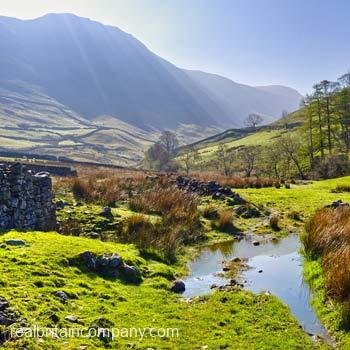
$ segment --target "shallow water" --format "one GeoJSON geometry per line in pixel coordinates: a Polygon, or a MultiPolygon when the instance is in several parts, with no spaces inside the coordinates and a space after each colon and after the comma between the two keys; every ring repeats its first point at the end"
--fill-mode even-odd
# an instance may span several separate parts
{"type": "Polygon", "coordinates": [[[327,333],[315,314],[310,304],[311,293],[307,283],[303,281],[302,257],[299,253],[300,243],[297,235],[291,235],[276,242],[264,241],[257,247],[252,244],[253,237],[248,237],[238,242],[226,242],[212,245],[202,248],[199,255],[190,263],[190,275],[185,279],[186,290],[182,296],[191,297],[211,293],[211,284],[221,285],[225,284],[230,280],[219,275],[222,271],[222,262],[236,257],[248,259],[249,269],[240,273],[240,280],[245,281],[244,288],[255,292],[268,291],[275,295],[287,304],[305,331],[311,334],[316,334],[326,337],[327,333]]]}

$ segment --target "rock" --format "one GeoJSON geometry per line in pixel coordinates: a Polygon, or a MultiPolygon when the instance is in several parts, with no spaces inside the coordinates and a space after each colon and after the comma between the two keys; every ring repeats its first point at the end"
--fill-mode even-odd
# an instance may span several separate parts
{"type": "Polygon", "coordinates": [[[24,240],[18,239],[7,239],[9,240],[5,240],[5,242],[7,245],[16,246],[22,246],[26,245],[26,242],[24,240]]]}
{"type": "Polygon", "coordinates": [[[256,240],[252,241],[252,244],[255,246],[259,246],[260,244],[260,242],[256,240]]]}
{"type": "Polygon", "coordinates": [[[78,318],[76,316],[72,315],[69,315],[65,317],[65,320],[70,321],[68,322],[76,323],[78,322],[78,318]]]}
{"type": "Polygon", "coordinates": [[[0,311],[3,311],[9,307],[9,304],[7,300],[3,298],[0,298],[0,311]]]}
{"type": "Polygon", "coordinates": [[[79,258],[84,265],[90,270],[93,270],[93,272],[96,268],[96,258],[95,254],[89,251],[83,252],[85,253],[80,254],[79,258]]]}
{"type": "Polygon", "coordinates": [[[102,216],[106,218],[111,219],[113,218],[112,210],[111,208],[107,206],[108,207],[104,207],[100,214],[100,216],[102,216]]]}
{"type": "Polygon", "coordinates": [[[88,235],[89,238],[96,239],[100,238],[100,234],[95,232],[90,232],[88,235]]]}
{"type": "Polygon", "coordinates": [[[185,290],[186,289],[185,284],[182,280],[176,280],[172,283],[171,290],[172,292],[177,293],[183,293],[185,290]]]}
{"type": "Polygon", "coordinates": [[[9,318],[6,316],[0,314],[0,325],[8,326],[14,324],[16,321],[10,318],[9,318]]]}
{"type": "Polygon", "coordinates": [[[218,287],[217,286],[216,284],[212,284],[210,287],[210,289],[214,289],[218,287]]]}
{"type": "Polygon", "coordinates": [[[112,255],[109,260],[109,266],[112,268],[117,268],[123,265],[123,261],[121,257],[119,255],[113,254],[112,255]]]}
{"type": "Polygon", "coordinates": [[[232,259],[232,262],[236,262],[235,263],[243,261],[238,257],[236,257],[232,259]]]}
{"type": "Polygon", "coordinates": [[[54,293],[55,296],[59,298],[62,302],[66,302],[68,301],[68,297],[66,293],[62,291],[58,291],[54,293]]]}
{"type": "Polygon", "coordinates": [[[262,273],[263,271],[264,270],[259,270],[258,273],[262,273]]]}
{"type": "Polygon", "coordinates": [[[124,279],[129,282],[136,283],[136,284],[141,282],[142,280],[141,274],[139,270],[134,266],[130,266],[126,264],[123,264],[119,269],[124,279]]]}

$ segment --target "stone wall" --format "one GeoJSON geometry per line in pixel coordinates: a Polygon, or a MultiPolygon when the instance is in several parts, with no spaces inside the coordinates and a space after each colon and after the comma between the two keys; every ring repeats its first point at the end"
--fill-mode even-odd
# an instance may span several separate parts
{"type": "Polygon", "coordinates": [[[8,165],[0,164],[0,230],[5,230],[14,228],[19,229],[34,229],[46,231],[56,229],[56,219],[55,206],[52,200],[52,182],[48,173],[35,173],[28,171],[24,165],[17,163],[18,164],[8,165]]]}

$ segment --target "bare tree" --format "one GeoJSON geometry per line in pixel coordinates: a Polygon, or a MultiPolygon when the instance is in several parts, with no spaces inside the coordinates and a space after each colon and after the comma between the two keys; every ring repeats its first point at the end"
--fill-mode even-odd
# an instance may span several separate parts
{"type": "Polygon", "coordinates": [[[302,142],[297,136],[289,134],[281,136],[277,142],[277,146],[284,155],[292,161],[296,167],[299,175],[301,179],[305,179],[305,175],[302,168],[301,163],[301,158],[300,154],[302,142]]]}
{"type": "Polygon", "coordinates": [[[225,176],[229,175],[230,158],[230,154],[228,150],[226,145],[222,144],[220,144],[216,152],[217,159],[220,166],[221,166],[225,176]]]}
{"type": "Polygon", "coordinates": [[[170,159],[170,155],[164,147],[158,142],[157,142],[149,148],[146,152],[145,156],[145,160],[149,168],[156,170],[165,170],[165,169],[170,162],[171,158],[170,159]]]}
{"type": "Polygon", "coordinates": [[[245,125],[249,127],[255,128],[263,122],[263,118],[258,114],[252,113],[253,114],[249,114],[245,121],[245,125]]]}
{"type": "Polygon", "coordinates": [[[281,120],[285,129],[288,129],[288,115],[289,115],[288,111],[284,110],[283,109],[281,116],[281,120]]]}
{"type": "Polygon", "coordinates": [[[184,155],[183,157],[183,161],[185,166],[186,173],[189,174],[190,171],[196,162],[200,160],[200,155],[199,157],[198,151],[191,147],[187,151],[184,155]]]}
{"type": "Polygon", "coordinates": [[[173,132],[165,130],[165,131],[162,132],[160,137],[159,142],[165,149],[169,154],[173,154],[175,150],[178,146],[178,141],[177,137],[173,132]]]}
{"type": "Polygon", "coordinates": [[[238,156],[242,163],[242,167],[246,177],[250,177],[254,169],[256,161],[260,152],[259,147],[255,146],[246,146],[248,147],[243,147],[238,150],[238,156]]]}

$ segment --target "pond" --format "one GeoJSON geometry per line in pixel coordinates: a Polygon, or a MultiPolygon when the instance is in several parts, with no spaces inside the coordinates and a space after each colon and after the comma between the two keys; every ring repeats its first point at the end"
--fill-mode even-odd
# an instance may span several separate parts
{"type": "Polygon", "coordinates": [[[244,282],[244,288],[254,292],[268,291],[283,301],[290,309],[305,331],[310,334],[315,334],[327,339],[327,333],[311,306],[311,292],[308,285],[303,279],[303,257],[299,254],[300,242],[297,235],[292,234],[275,242],[260,238],[261,244],[256,246],[251,243],[258,238],[249,235],[240,241],[233,241],[210,245],[202,248],[199,254],[189,265],[190,275],[184,280],[186,284],[186,290],[182,296],[187,297],[194,297],[212,292],[210,285],[223,285],[228,283],[229,279],[222,275],[223,261],[231,260],[236,257],[248,259],[249,269],[242,271],[239,275],[239,279],[244,282]]]}

